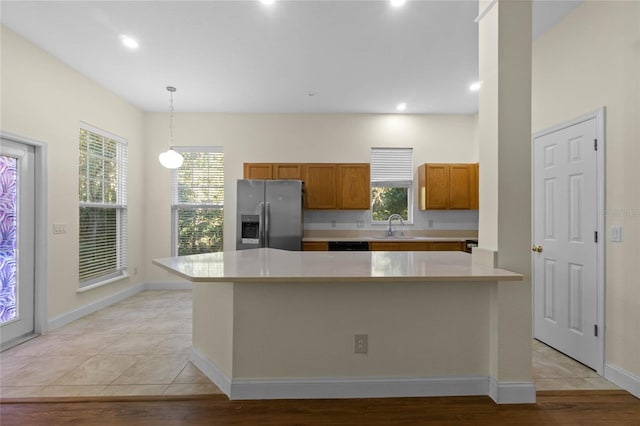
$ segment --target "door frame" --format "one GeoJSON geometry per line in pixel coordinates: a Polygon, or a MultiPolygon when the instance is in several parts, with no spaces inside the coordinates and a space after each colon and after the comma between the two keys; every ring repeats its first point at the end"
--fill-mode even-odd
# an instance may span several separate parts
{"type": "Polygon", "coordinates": [[[47,152],[48,148],[46,143],[0,130],[0,138],[13,142],[34,147],[35,153],[35,201],[35,227],[34,231],[35,243],[34,299],[34,333],[38,334],[48,331],[48,310],[47,306],[48,294],[48,264],[47,259],[48,245],[47,222],[48,203],[47,164],[47,152]]]}
{"type": "MultiPolygon", "coordinates": [[[[605,271],[606,263],[605,259],[606,233],[605,225],[606,203],[605,182],[606,178],[605,159],[606,134],[605,117],[606,108],[603,106],[591,112],[537,132],[532,135],[531,147],[532,171],[531,188],[532,208],[531,237],[533,242],[535,235],[535,205],[534,178],[535,168],[534,143],[535,139],[592,119],[596,120],[597,149],[596,154],[596,174],[597,230],[598,234],[597,255],[597,274],[596,278],[597,294],[597,306],[598,343],[599,361],[596,367],[596,371],[600,376],[604,376],[605,354],[605,310],[606,306],[605,271]]],[[[532,275],[532,336],[535,336],[535,317],[536,313],[535,296],[534,258],[532,255],[531,259],[532,275]]]]}

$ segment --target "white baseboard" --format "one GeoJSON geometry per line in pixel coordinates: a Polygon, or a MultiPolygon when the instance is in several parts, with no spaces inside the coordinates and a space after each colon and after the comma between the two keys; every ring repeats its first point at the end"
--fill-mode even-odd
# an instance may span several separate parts
{"type": "Polygon", "coordinates": [[[191,282],[148,282],[144,285],[146,290],[192,290],[192,286],[193,287],[191,282]]]}
{"type": "Polygon", "coordinates": [[[489,380],[489,391],[488,395],[498,404],[509,404],[532,403],[536,403],[536,390],[534,382],[497,382],[494,378],[490,377],[489,380]]]}
{"type": "Polygon", "coordinates": [[[604,373],[604,378],[632,394],[636,397],[640,399],[640,377],[637,376],[613,364],[605,364],[604,373]]]}
{"type": "Polygon", "coordinates": [[[47,331],[54,330],[94,312],[126,299],[144,290],[146,287],[145,283],[140,283],[123,291],[104,298],[58,316],[49,320],[47,324],[47,331]]]}
{"type": "Polygon", "coordinates": [[[54,330],[85,316],[126,299],[144,290],[191,290],[193,285],[189,282],[152,282],[150,283],[141,283],[136,285],[116,294],[104,298],[69,312],[63,314],[49,320],[47,324],[47,331],[54,330]]]}
{"type": "Polygon", "coordinates": [[[193,347],[190,354],[190,360],[232,400],[271,399],[313,399],[336,398],[367,398],[455,396],[489,395],[498,403],[535,403],[535,387],[533,383],[513,383],[499,384],[487,376],[410,378],[404,377],[378,378],[336,378],[284,379],[231,379],[214,363],[193,347]],[[490,394],[492,383],[495,397],[490,394]]]}
{"type": "Polygon", "coordinates": [[[228,396],[230,397],[231,393],[231,379],[223,372],[218,368],[216,364],[212,362],[199,351],[192,346],[190,352],[190,361],[199,369],[228,396]]]}

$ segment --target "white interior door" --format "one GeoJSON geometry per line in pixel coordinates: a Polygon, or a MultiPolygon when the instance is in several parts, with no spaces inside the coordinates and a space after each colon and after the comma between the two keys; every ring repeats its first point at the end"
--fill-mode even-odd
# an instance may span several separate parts
{"type": "Polygon", "coordinates": [[[35,247],[35,147],[20,144],[0,139],[0,331],[2,344],[22,336],[30,334],[34,331],[35,247]]]}
{"type": "Polygon", "coordinates": [[[533,257],[534,307],[534,337],[590,367],[599,371],[602,367],[601,335],[598,331],[599,306],[598,295],[599,254],[597,241],[598,222],[598,163],[595,143],[598,130],[597,117],[592,117],[534,137],[533,191],[534,195],[533,257]]]}

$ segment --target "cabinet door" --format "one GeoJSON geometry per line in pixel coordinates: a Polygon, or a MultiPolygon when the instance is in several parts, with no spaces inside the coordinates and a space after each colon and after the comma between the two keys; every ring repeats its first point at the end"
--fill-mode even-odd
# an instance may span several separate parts
{"type": "Polygon", "coordinates": [[[471,198],[471,210],[479,210],[479,163],[473,164],[472,175],[471,198]]]}
{"type": "Polygon", "coordinates": [[[311,209],[337,209],[337,166],[334,164],[305,164],[303,167],[303,173],[306,195],[306,208],[311,209]]]}
{"type": "Polygon", "coordinates": [[[449,164],[425,164],[419,167],[419,202],[421,210],[434,209],[449,209],[449,195],[450,191],[449,184],[449,164]]]}
{"type": "Polygon", "coordinates": [[[370,208],[370,164],[338,164],[338,170],[339,174],[338,181],[338,209],[360,209],[365,210],[370,208]]]}
{"type": "Polygon", "coordinates": [[[448,242],[439,241],[437,242],[428,242],[428,250],[433,251],[464,251],[464,242],[458,242],[454,241],[448,242]]]}
{"type": "Polygon", "coordinates": [[[403,242],[393,241],[391,242],[370,242],[370,251],[425,251],[429,249],[428,242],[403,242]]]}
{"type": "Polygon", "coordinates": [[[268,163],[244,163],[244,179],[273,179],[273,168],[272,164],[268,163]]]}
{"type": "Polygon", "coordinates": [[[301,164],[295,163],[277,163],[273,165],[273,179],[287,179],[300,180],[302,179],[301,164]]]}
{"type": "Polygon", "coordinates": [[[473,177],[475,165],[473,164],[451,164],[449,167],[449,209],[472,209],[472,195],[473,177]]]}
{"type": "Polygon", "coordinates": [[[302,243],[302,247],[303,251],[328,251],[328,242],[324,241],[317,241],[313,242],[304,242],[302,243]]]}

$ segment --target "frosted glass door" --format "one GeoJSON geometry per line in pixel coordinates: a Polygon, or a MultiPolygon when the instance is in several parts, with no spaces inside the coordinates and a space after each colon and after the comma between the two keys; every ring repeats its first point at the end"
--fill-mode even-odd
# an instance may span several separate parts
{"type": "Polygon", "coordinates": [[[2,343],[33,332],[34,326],[34,196],[34,148],[1,139],[0,144],[0,322],[2,343]]]}

